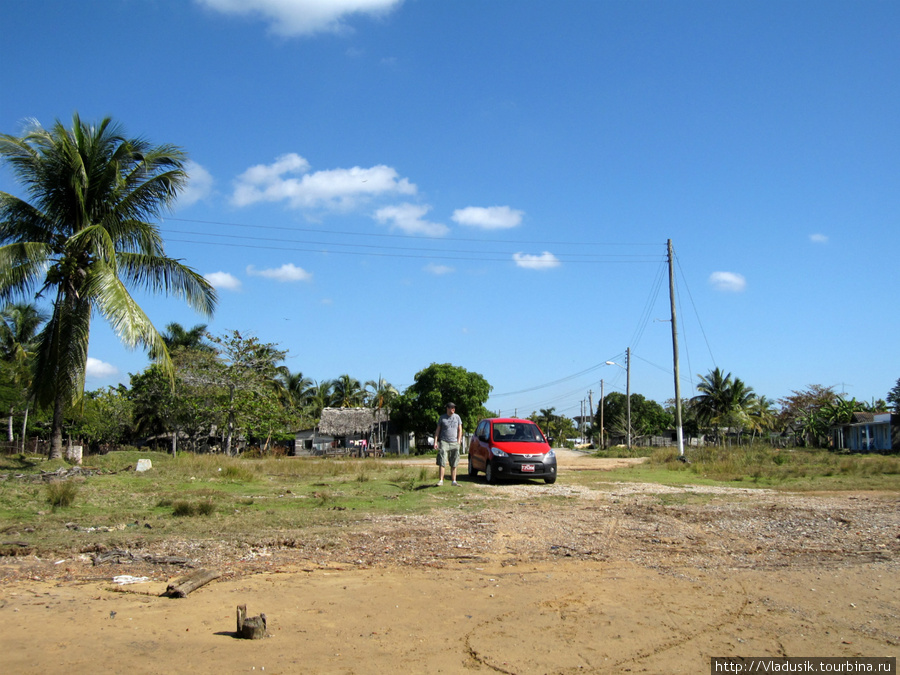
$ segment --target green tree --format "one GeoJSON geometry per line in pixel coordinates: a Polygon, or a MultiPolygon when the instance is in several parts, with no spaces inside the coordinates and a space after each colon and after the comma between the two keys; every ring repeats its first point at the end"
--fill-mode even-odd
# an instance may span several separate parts
{"type": "Polygon", "coordinates": [[[793,391],[790,396],[780,399],[781,411],[778,417],[778,422],[781,428],[793,432],[797,437],[797,443],[813,446],[820,445],[827,441],[828,435],[827,425],[819,414],[824,407],[834,403],[838,397],[833,388],[817,385],[809,385],[805,390],[793,391]]]}
{"type": "Polygon", "coordinates": [[[738,378],[732,378],[731,373],[725,373],[718,367],[705,376],[699,374],[700,382],[696,387],[700,394],[692,399],[699,421],[703,424],[712,426],[715,436],[719,437],[720,426],[738,427],[739,433],[747,424],[747,410],[755,396],[752,389],[738,378]]]}
{"type": "Polygon", "coordinates": [[[900,414],[900,379],[898,379],[895,385],[887,395],[886,400],[893,408],[894,412],[900,414]]]}
{"type": "Polygon", "coordinates": [[[774,407],[774,402],[765,396],[760,395],[754,398],[747,408],[747,426],[751,431],[753,439],[758,435],[767,434],[772,431],[775,427],[777,419],[774,407]]]}
{"type": "Polygon", "coordinates": [[[332,406],[342,408],[359,407],[363,405],[365,393],[359,380],[347,374],[343,374],[332,382],[332,406]]]}
{"type": "Polygon", "coordinates": [[[0,191],[0,303],[36,293],[36,297],[50,296],[52,315],[38,337],[33,392],[38,405],[53,408],[50,457],[61,457],[63,420],[66,407],[79,398],[83,389],[92,314],[96,312],[103,316],[127,347],[144,346],[171,376],[174,372],[163,338],[128,291],[128,286],[180,296],[198,311],[211,316],[217,301],[214,289],[199,273],[166,255],[157,223],[148,222],[173,202],[187,178],[184,152],[171,145],[153,146],[143,139],[126,137],[108,117],[95,126],[84,123],[76,113],[70,130],[59,121],[48,131],[36,125],[21,137],[0,135],[0,158],[9,165],[31,202],[0,191]]]}
{"type": "Polygon", "coordinates": [[[7,429],[9,442],[14,441],[13,419],[16,406],[20,406],[23,413],[22,434],[23,448],[29,408],[29,392],[32,381],[32,363],[39,328],[47,319],[47,315],[39,310],[35,305],[27,303],[10,303],[0,311],[0,359],[5,365],[3,372],[8,401],[6,403],[9,413],[7,429]]]}
{"type": "Polygon", "coordinates": [[[130,440],[133,432],[132,403],[124,387],[120,386],[86,392],[77,415],[75,433],[86,440],[96,450],[98,446],[110,444],[120,444],[130,440]]]}
{"type": "MultiPolygon", "coordinates": [[[[674,423],[674,415],[655,401],[646,398],[642,395],[632,393],[631,398],[631,419],[633,436],[648,435],[660,435],[671,429],[674,423]]],[[[623,435],[627,435],[627,396],[618,392],[612,392],[605,396],[605,400],[598,404],[593,425],[596,429],[600,429],[600,405],[604,405],[604,423],[607,430],[612,430],[623,435]]]]}
{"type": "Polygon", "coordinates": [[[414,382],[396,399],[392,408],[391,420],[403,429],[415,432],[420,438],[433,433],[439,416],[445,411],[446,402],[456,403],[456,411],[463,421],[464,431],[472,433],[480,418],[491,416],[484,406],[492,388],[483,376],[457,366],[433,363],[415,375],[414,382]]]}
{"type": "Polygon", "coordinates": [[[377,381],[371,380],[366,382],[364,386],[365,390],[365,405],[374,409],[390,408],[392,402],[399,394],[396,388],[383,378],[379,378],[377,381]]]}
{"type": "Polygon", "coordinates": [[[214,351],[212,346],[206,339],[207,324],[198,324],[190,329],[186,329],[177,322],[172,322],[166,326],[166,332],[162,334],[162,338],[166,346],[170,353],[179,348],[196,350],[208,352],[214,351]]]}
{"type": "Polygon", "coordinates": [[[278,373],[278,363],[284,359],[286,352],[278,349],[274,344],[261,342],[254,336],[244,337],[236,330],[221,336],[210,337],[216,352],[216,359],[197,361],[184,371],[183,379],[192,385],[221,388],[224,393],[220,409],[226,425],[225,452],[230,455],[236,454],[234,441],[236,433],[241,432],[248,441],[254,438],[265,439],[264,448],[268,446],[274,432],[280,432],[292,422],[273,385],[278,373]]]}
{"type": "Polygon", "coordinates": [[[555,408],[541,409],[538,413],[532,412],[528,419],[536,423],[541,429],[550,439],[554,446],[565,446],[567,439],[576,437],[578,434],[575,424],[573,420],[564,416],[555,413],[555,408]]]}

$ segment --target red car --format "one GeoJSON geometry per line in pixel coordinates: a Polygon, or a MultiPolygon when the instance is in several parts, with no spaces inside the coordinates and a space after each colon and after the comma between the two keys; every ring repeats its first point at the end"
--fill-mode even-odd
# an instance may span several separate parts
{"type": "Polygon", "coordinates": [[[555,452],[538,426],[530,420],[513,418],[488,418],[479,422],[469,444],[468,471],[470,477],[474,477],[483,470],[487,484],[503,479],[517,479],[542,478],[548,484],[555,483],[557,474],[557,462],[555,452]]]}

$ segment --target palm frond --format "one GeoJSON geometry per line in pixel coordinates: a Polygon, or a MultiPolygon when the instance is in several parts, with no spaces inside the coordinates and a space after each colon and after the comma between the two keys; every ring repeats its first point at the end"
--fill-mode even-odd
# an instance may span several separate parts
{"type": "Polygon", "coordinates": [[[50,318],[36,339],[34,394],[38,404],[45,407],[51,405],[58,395],[69,403],[77,399],[83,390],[89,340],[91,311],[89,300],[60,292],[50,318]]]}
{"type": "Polygon", "coordinates": [[[125,281],[144,287],[154,292],[174,295],[182,298],[194,309],[207,316],[213,315],[217,302],[217,294],[211,284],[200,274],[176,260],[161,256],[150,256],[133,253],[123,253],[118,258],[119,273],[125,281]]]}
{"type": "Polygon", "coordinates": [[[51,252],[46,244],[29,242],[0,246],[0,304],[18,298],[24,299],[38,288],[46,274],[49,256],[51,252]]]}
{"type": "Polygon", "coordinates": [[[117,276],[114,269],[102,263],[98,263],[94,267],[85,289],[93,300],[94,306],[109,323],[114,332],[127,347],[134,348],[141,345],[147,348],[151,356],[163,369],[170,378],[174,378],[174,368],[165,342],[163,338],[117,276]]]}

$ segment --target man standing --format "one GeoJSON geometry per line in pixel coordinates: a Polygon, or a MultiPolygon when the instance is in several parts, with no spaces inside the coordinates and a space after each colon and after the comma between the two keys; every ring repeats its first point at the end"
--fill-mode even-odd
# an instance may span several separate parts
{"type": "Polygon", "coordinates": [[[459,462],[460,448],[463,431],[461,418],[455,413],[455,403],[447,402],[446,413],[440,416],[434,435],[434,446],[437,451],[437,463],[440,468],[440,475],[437,486],[443,485],[446,463],[450,464],[452,485],[457,487],[457,467],[459,462]]]}

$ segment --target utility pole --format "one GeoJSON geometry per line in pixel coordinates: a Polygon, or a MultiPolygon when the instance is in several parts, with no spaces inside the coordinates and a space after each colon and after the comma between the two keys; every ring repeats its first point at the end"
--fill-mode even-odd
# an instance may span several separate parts
{"type": "Polygon", "coordinates": [[[667,241],[671,315],[674,370],[676,438],[679,454],[679,458],[684,459],[684,450],[682,420],[682,407],[680,387],[679,356],[676,317],[676,306],[674,290],[673,248],[671,239],[667,241]]]}
{"type": "Polygon", "coordinates": [[[604,415],[605,402],[604,393],[604,381],[602,378],[600,381],[601,390],[600,391],[600,417],[601,449],[605,449],[605,438],[604,415]]]}
{"type": "Polygon", "coordinates": [[[630,393],[630,366],[631,362],[630,355],[630,347],[626,349],[626,386],[627,408],[627,446],[630,450],[632,446],[631,408],[630,393]]]}
{"type": "MultiPolygon", "coordinates": [[[[589,403],[590,417],[592,433],[592,439],[593,437],[594,413],[592,395],[592,390],[589,390],[588,395],[589,393],[589,403]]],[[[591,438],[591,444],[593,442],[591,438]]]]}

